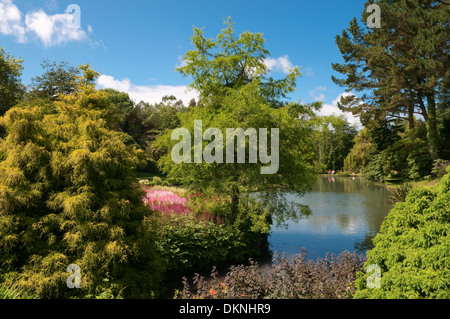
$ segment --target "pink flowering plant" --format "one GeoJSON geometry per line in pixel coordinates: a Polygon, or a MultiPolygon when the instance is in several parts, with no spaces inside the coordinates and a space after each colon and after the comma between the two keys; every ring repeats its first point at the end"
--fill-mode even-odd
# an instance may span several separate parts
{"type": "Polygon", "coordinates": [[[146,190],[146,193],[143,199],[144,204],[154,211],[158,211],[167,215],[188,215],[191,211],[188,206],[187,198],[183,197],[179,194],[175,192],[165,189],[153,189],[155,188],[146,190]]]}
{"type": "Polygon", "coordinates": [[[231,223],[226,213],[229,209],[231,201],[224,197],[212,196],[205,194],[190,194],[181,188],[169,187],[146,187],[143,199],[144,204],[152,210],[160,213],[158,220],[159,224],[159,239],[157,243],[160,254],[164,259],[167,272],[172,276],[195,270],[207,269],[214,265],[219,265],[223,263],[242,262],[252,256],[258,255],[265,237],[261,232],[248,228],[255,223],[245,219],[231,223]]]}

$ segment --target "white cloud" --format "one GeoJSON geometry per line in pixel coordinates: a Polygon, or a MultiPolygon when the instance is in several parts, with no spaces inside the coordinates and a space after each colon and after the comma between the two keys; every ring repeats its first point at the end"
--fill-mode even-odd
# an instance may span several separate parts
{"type": "Polygon", "coordinates": [[[310,91],[310,95],[314,98],[314,101],[323,101],[325,100],[325,96],[324,93],[318,93],[321,91],[327,91],[327,87],[325,86],[318,86],[320,87],[316,87],[314,90],[310,91]]]}
{"type": "Polygon", "coordinates": [[[362,128],[362,125],[358,117],[349,112],[344,112],[339,109],[337,105],[341,98],[341,97],[345,96],[354,95],[351,93],[341,93],[336,99],[332,101],[332,104],[326,104],[324,103],[322,108],[318,111],[315,113],[321,116],[331,116],[329,115],[339,116],[343,115],[347,120],[350,124],[354,125],[358,128],[362,128]]]}
{"type": "Polygon", "coordinates": [[[325,97],[326,96],[322,93],[321,92],[318,96],[314,96],[314,101],[324,101],[325,97]]]}
{"type": "Polygon", "coordinates": [[[97,86],[101,88],[111,88],[129,94],[130,98],[137,102],[142,101],[152,104],[156,103],[160,103],[165,95],[173,95],[178,99],[183,101],[186,106],[193,98],[198,101],[199,94],[195,91],[190,89],[186,86],[155,85],[149,86],[141,86],[132,84],[130,80],[126,78],[122,80],[117,80],[112,76],[102,74],[97,80],[97,86]]]}
{"type": "Polygon", "coordinates": [[[286,55],[276,59],[272,58],[268,58],[264,59],[264,63],[269,71],[275,71],[282,72],[286,74],[289,74],[295,67],[289,59],[290,58],[286,55]]]}
{"type": "MultiPolygon", "coordinates": [[[[41,41],[44,46],[48,47],[75,41],[80,41],[86,38],[87,34],[82,28],[74,26],[73,20],[74,16],[69,13],[49,15],[41,9],[28,13],[24,15],[13,2],[13,0],[0,0],[0,32],[1,34],[14,36],[20,43],[24,43],[35,37],[41,41]]],[[[93,31],[92,27],[87,30],[93,31]]],[[[53,3],[51,0],[48,5],[53,3]]]]}
{"type": "Polygon", "coordinates": [[[68,21],[71,21],[72,15],[67,13],[63,14],[48,15],[42,10],[40,10],[35,12],[27,14],[25,18],[25,22],[27,30],[36,34],[37,36],[45,46],[51,46],[73,41],[78,41],[83,40],[86,36],[86,32],[82,29],[74,26],[68,21]]]}
{"type": "Polygon", "coordinates": [[[12,2],[12,0],[0,0],[0,34],[7,35],[11,35],[15,37],[18,41],[22,43],[26,41],[25,28],[22,22],[22,13],[12,2]]]}

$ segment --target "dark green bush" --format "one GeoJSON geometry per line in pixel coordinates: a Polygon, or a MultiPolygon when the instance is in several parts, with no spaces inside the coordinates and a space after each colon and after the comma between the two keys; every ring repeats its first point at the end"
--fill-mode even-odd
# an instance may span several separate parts
{"type": "Polygon", "coordinates": [[[385,178],[385,173],[384,169],[385,165],[385,161],[383,157],[383,154],[375,154],[371,159],[363,176],[369,180],[379,182],[384,182],[385,178]]]}
{"type": "Polygon", "coordinates": [[[431,173],[435,176],[437,177],[441,177],[445,175],[447,167],[450,166],[450,161],[446,160],[438,159],[433,162],[433,168],[431,173]]]}
{"type": "Polygon", "coordinates": [[[167,275],[183,274],[189,271],[201,271],[209,269],[215,265],[221,265],[227,263],[238,262],[242,262],[251,257],[257,257],[261,252],[261,244],[267,235],[251,231],[245,232],[232,225],[205,220],[188,215],[190,216],[173,216],[168,220],[162,223],[161,230],[161,237],[158,243],[158,250],[165,261],[166,271],[167,275]]]}
{"type": "Polygon", "coordinates": [[[370,161],[364,175],[368,179],[373,181],[382,182],[389,181],[396,182],[408,180],[418,180],[430,175],[432,163],[428,148],[428,144],[426,141],[426,136],[422,123],[417,123],[419,129],[415,130],[407,129],[403,132],[398,133],[398,139],[389,144],[384,144],[384,148],[380,149],[370,157],[370,161]]]}

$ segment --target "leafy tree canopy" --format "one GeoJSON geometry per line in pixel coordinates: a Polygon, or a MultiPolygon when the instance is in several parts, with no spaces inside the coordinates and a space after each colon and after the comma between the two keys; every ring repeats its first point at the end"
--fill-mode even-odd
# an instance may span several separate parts
{"type": "Polygon", "coordinates": [[[5,112],[17,104],[20,100],[24,92],[24,87],[20,80],[23,68],[22,66],[23,60],[13,57],[0,46],[0,116],[4,115],[5,112]]]}
{"type": "Polygon", "coordinates": [[[225,27],[216,39],[206,38],[202,29],[194,28],[192,43],[195,49],[186,53],[183,58],[183,66],[176,69],[184,76],[191,77],[193,81],[189,86],[198,91],[203,99],[208,98],[213,99],[218,96],[222,96],[231,89],[237,89],[256,80],[260,82],[260,91],[265,100],[273,107],[279,107],[286,104],[283,100],[295,90],[296,80],[300,73],[298,68],[294,68],[290,74],[284,79],[276,80],[271,77],[267,77],[268,70],[263,60],[270,55],[269,51],[264,47],[265,41],[261,33],[253,33],[246,31],[237,37],[235,33],[233,24],[229,18],[225,22],[225,27]]]}
{"type": "MultiPolygon", "coordinates": [[[[200,29],[194,29],[193,44],[195,49],[187,53],[184,58],[185,66],[178,69],[183,75],[193,76],[191,87],[197,89],[201,96],[198,105],[179,115],[181,127],[186,128],[190,133],[189,140],[191,144],[187,156],[195,154],[194,132],[194,121],[202,120],[203,132],[210,128],[217,128],[223,135],[223,141],[211,135],[210,142],[219,143],[225,150],[226,128],[243,129],[267,129],[268,135],[267,146],[271,145],[271,129],[279,128],[279,166],[275,174],[261,174],[261,168],[269,165],[259,161],[250,163],[250,152],[264,150],[260,145],[252,146],[246,137],[244,144],[245,150],[245,163],[239,163],[234,156],[234,163],[227,163],[225,153],[218,153],[218,148],[207,148],[214,157],[222,160],[211,163],[174,163],[171,152],[178,141],[172,140],[172,129],[157,140],[158,148],[164,150],[166,154],[160,161],[163,170],[169,177],[177,179],[194,193],[223,196],[230,199],[231,206],[225,214],[233,221],[239,218],[239,205],[249,200],[252,192],[272,192],[272,198],[282,197],[285,191],[305,192],[310,187],[315,178],[313,161],[315,155],[311,137],[312,125],[307,119],[311,113],[311,107],[293,103],[286,104],[281,100],[295,87],[295,80],[299,74],[297,69],[285,79],[276,83],[263,77],[267,71],[262,60],[270,53],[263,47],[264,41],[262,35],[245,32],[238,37],[235,36],[232,23],[228,19],[225,29],[217,36],[217,40],[207,40],[200,29]],[[273,106],[283,106],[278,109],[273,106]]],[[[200,142],[203,150],[209,143],[206,139],[200,142]]],[[[237,142],[233,147],[236,155],[237,142]]]]}

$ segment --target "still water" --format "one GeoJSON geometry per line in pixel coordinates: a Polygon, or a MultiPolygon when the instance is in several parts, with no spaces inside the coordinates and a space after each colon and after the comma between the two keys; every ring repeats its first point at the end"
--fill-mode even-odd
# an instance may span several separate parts
{"type": "Polygon", "coordinates": [[[272,229],[269,241],[272,252],[280,254],[284,252],[289,259],[300,251],[302,247],[306,248],[308,258],[314,259],[325,256],[327,252],[338,254],[346,250],[353,252],[364,253],[373,247],[372,238],[377,234],[384,219],[392,207],[388,194],[388,190],[383,187],[370,182],[360,177],[342,177],[320,176],[312,191],[300,196],[289,194],[287,198],[309,206],[312,212],[310,216],[306,217],[298,222],[289,222],[287,229],[281,227],[272,229]]]}

